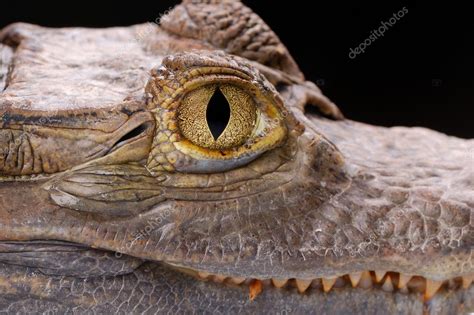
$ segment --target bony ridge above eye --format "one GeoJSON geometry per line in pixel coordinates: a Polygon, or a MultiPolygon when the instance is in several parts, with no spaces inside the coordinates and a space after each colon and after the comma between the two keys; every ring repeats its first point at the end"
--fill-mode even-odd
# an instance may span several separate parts
{"type": "Polygon", "coordinates": [[[238,167],[248,163],[264,153],[281,144],[286,137],[287,131],[286,121],[288,114],[285,110],[281,99],[273,86],[257,70],[240,58],[219,52],[192,52],[173,55],[164,58],[161,66],[152,72],[152,77],[146,87],[149,97],[148,108],[154,113],[157,125],[150,155],[147,162],[147,168],[152,172],[174,171],[192,173],[205,173],[220,172],[238,167]],[[216,111],[221,111],[215,117],[216,111]]]}

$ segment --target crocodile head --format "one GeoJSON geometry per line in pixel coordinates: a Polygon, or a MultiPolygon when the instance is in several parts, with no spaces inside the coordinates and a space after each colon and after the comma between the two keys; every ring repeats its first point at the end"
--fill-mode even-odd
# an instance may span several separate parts
{"type": "Polygon", "coordinates": [[[116,312],[213,311],[321,313],[450,313],[474,311],[473,205],[474,201],[473,141],[454,138],[423,128],[382,128],[344,119],[337,106],[327,99],[313,83],[307,81],[277,36],[249,9],[237,1],[184,1],[163,18],[160,26],[150,24],[108,29],[49,29],[27,24],[12,24],[0,33],[2,60],[0,72],[0,226],[0,310],[17,312],[76,311],[116,312]]]}

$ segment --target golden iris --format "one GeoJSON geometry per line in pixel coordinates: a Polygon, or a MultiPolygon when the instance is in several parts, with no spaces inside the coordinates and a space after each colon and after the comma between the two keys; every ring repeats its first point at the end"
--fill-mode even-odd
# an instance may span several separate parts
{"type": "Polygon", "coordinates": [[[239,87],[227,84],[209,84],[211,85],[202,86],[190,92],[184,96],[178,111],[178,122],[179,128],[183,136],[193,143],[198,146],[215,150],[220,150],[232,148],[243,145],[250,137],[255,128],[256,123],[258,116],[258,110],[253,97],[244,91],[239,87]]]}

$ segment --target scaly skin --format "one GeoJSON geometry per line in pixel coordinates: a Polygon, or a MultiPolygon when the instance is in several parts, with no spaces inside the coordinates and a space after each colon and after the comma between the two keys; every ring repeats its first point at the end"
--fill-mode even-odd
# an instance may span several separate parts
{"type": "MultiPolygon", "coordinates": [[[[474,311],[474,286],[462,287],[462,276],[466,281],[474,272],[473,243],[474,170],[472,156],[474,141],[455,138],[421,128],[382,128],[345,120],[336,105],[323,96],[315,85],[307,81],[277,36],[252,12],[237,1],[185,1],[162,19],[161,27],[146,25],[98,30],[76,29],[50,29],[24,24],[12,24],[0,33],[2,64],[0,68],[0,149],[0,312],[23,313],[133,313],[198,312],[370,314],[450,314],[474,311]],[[235,85],[252,95],[268,122],[264,133],[244,146],[217,151],[193,144],[181,134],[177,117],[182,98],[198,86],[221,84],[235,85]],[[341,283],[325,294],[318,280],[302,295],[290,286],[280,289],[264,284],[264,291],[249,298],[247,286],[198,281],[197,272],[247,279],[327,279],[367,271],[390,271],[395,285],[399,282],[397,273],[420,276],[431,281],[446,281],[434,296],[388,289],[382,283],[351,288],[341,283]]],[[[249,287],[255,292],[255,280],[249,287]]]]}

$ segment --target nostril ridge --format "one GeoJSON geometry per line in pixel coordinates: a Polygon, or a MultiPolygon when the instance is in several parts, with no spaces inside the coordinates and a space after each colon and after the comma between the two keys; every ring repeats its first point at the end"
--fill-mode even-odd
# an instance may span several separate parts
{"type": "Polygon", "coordinates": [[[147,128],[146,124],[141,124],[127,133],[122,137],[120,138],[118,142],[122,142],[128,140],[137,136],[144,132],[147,128]]]}
{"type": "Polygon", "coordinates": [[[112,147],[113,148],[120,146],[127,141],[136,137],[145,132],[149,127],[149,123],[143,123],[128,132],[119,139],[112,147]]]}

